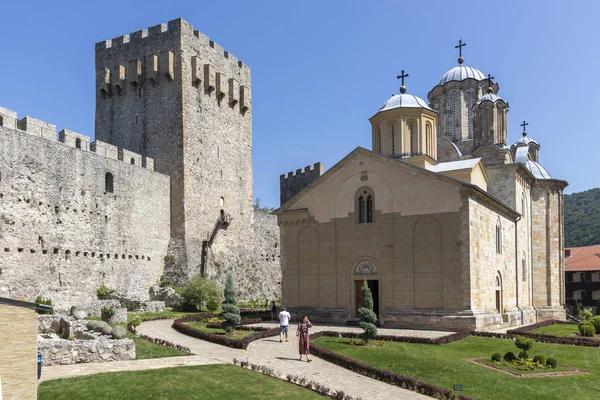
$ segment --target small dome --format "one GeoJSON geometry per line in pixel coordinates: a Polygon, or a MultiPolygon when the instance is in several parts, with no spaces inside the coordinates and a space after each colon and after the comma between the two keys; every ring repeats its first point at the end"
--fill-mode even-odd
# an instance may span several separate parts
{"type": "Polygon", "coordinates": [[[502,100],[503,102],[503,99],[501,97],[494,93],[487,93],[478,100],[476,104],[479,104],[485,101],[490,101],[494,103],[497,101],[502,100]]]}
{"type": "Polygon", "coordinates": [[[529,159],[529,146],[521,146],[516,149],[515,156],[515,162],[521,163],[538,179],[552,179],[551,175],[547,171],[542,165],[535,161],[529,159]]]}
{"type": "Polygon", "coordinates": [[[530,143],[539,144],[538,142],[526,136],[526,131],[522,138],[518,139],[515,143],[514,145],[518,146],[524,144],[529,145],[530,143]]]}
{"type": "Polygon", "coordinates": [[[444,74],[439,80],[438,85],[443,85],[451,81],[461,81],[467,79],[474,79],[478,81],[481,81],[486,79],[485,75],[479,70],[475,68],[462,65],[460,65],[451,69],[444,74]]]}
{"type": "Polygon", "coordinates": [[[385,111],[390,109],[401,108],[425,108],[433,111],[427,104],[424,100],[416,96],[408,94],[399,94],[393,96],[384,103],[378,111],[379,112],[385,111]]]}

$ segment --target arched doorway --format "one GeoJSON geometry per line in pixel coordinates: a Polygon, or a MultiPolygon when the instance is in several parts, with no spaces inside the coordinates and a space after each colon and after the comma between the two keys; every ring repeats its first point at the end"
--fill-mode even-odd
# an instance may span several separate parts
{"type": "Polygon", "coordinates": [[[502,314],[503,309],[502,298],[502,279],[500,273],[498,272],[495,279],[495,303],[498,313],[502,314]]]}
{"type": "Polygon", "coordinates": [[[353,294],[352,303],[352,315],[357,318],[360,317],[358,310],[362,305],[362,287],[365,280],[372,294],[374,303],[374,311],[379,317],[380,311],[380,297],[379,270],[373,261],[369,260],[361,260],[353,270],[353,286],[352,290],[353,294]]]}

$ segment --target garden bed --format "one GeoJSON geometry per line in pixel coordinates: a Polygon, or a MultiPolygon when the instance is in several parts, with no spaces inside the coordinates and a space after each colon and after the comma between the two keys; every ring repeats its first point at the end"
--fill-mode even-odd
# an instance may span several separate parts
{"type": "Polygon", "coordinates": [[[487,358],[465,358],[464,360],[471,363],[506,374],[517,377],[524,378],[549,377],[568,376],[588,373],[586,371],[582,371],[572,367],[560,364],[554,369],[547,368],[542,370],[537,370],[525,371],[519,370],[505,363],[496,363],[487,358]]]}
{"type": "Polygon", "coordinates": [[[183,317],[174,321],[172,327],[179,332],[189,336],[234,348],[246,349],[250,343],[256,340],[272,336],[277,336],[279,333],[279,328],[248,327],[243,325],[261,322],[253,319],[246,319],[242,320],[240,325],[236,327],[236,331],[252,331],[254,332],[242,338],[237,338],[217,333],[210,332],[210,329],[221,328],[217,324],[205,323],[202,327],[198,326],[188,325],[191,323],[198,323],[199,320],[211,318],[215,318],[215,315],[208,313],[200,313],[183,317]]]}

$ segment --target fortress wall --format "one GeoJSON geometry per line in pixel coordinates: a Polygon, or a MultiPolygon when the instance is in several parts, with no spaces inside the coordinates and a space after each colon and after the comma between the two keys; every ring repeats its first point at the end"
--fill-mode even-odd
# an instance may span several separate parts
{"type": "MultiPolygon", "coordinates": [[[[17,297],[32,301],[39,295],[51,298],[56,305],[66,306],[95,297],[97,288],[103,284],[130,298],[147,299],[149,287],[157,283],[163,271],[164,258],[169,240],[169,177],[112,157],[113,149],[100,142],[90,147],[104,150],[107,156],[73,147],[69,140],[77,137],[65,130],[63,143],[5,126],[0,128],[0,296],[17,297]],[[109,171],[113,176],[114,193],[106,192],[105,175],[109,171]]],[[[7,110],[1,109],[2,114],[9,116],[7,110]]]]}

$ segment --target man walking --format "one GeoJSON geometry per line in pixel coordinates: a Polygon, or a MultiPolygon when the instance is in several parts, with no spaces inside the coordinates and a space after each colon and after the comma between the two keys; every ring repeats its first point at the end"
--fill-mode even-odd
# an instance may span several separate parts
{"type": "Polygon", "coordinates": [[[282,307],[282,311],[279,313],[280,327],[280,344],[283,340],[283,336],[285,333],[285,337],[286,343],[288,340],[288,331],[289,321],[291,317],[291,315],[287,312],[285,307],[282,307]]]}

